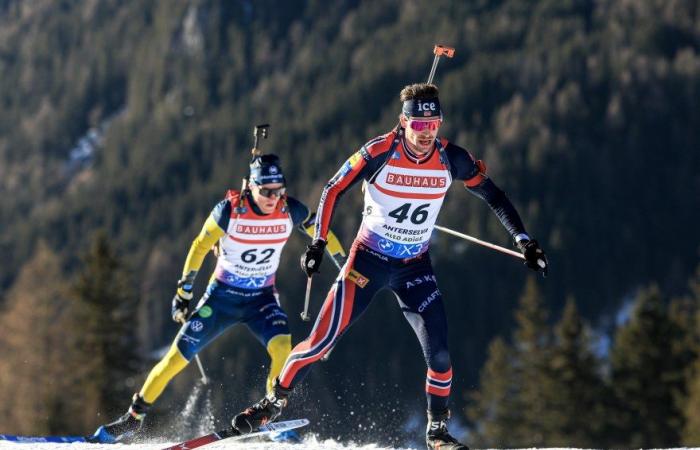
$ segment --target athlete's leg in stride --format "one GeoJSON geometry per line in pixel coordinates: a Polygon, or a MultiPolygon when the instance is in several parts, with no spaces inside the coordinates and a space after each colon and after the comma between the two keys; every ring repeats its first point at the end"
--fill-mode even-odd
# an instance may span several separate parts
{"type": "Polygon", "coordinates": [[[353,246],[349,258],[325,300],[311,333],[305,340],[295,346],[287,359],[272,393],[233,418],[232,425],[241,433],[250,433],[264,423],[275,420],[281,413],[282,409],[287,403],[287,398],[293,387],[303,379],[308,372],[312,364],[320,359],[329,351],[344,332],[362,313],[367,307],[377,291],[386,285],[388,275],[382,261],[375,256],[353,246]]]}
{"type": "Polygon", "coordinates": [[[448,433],[446,422],[450,415],[448,406],[452,377],[452,371],[447,340],[447,321],[441,293],[437,286],[430,259],[427,255],[419,261],[408,265],[392,280],[391,287],[397,295],[401,309],[414,331],[422,348],[427,367],[425,390],[427,398],[427,411],[428,421],[426,431],[426,443],[429,449],[467,449],[448,433]]]}
{"type": "Polygon", "coordinates": [[[169,382],[188,365],[189,361],[184,358],[177,346],[177,341],[174,341],[166,355],[153,367],[139,393],[140,397],[149,404],[153,404],[160,396],[169,382]]]}
{"type": "Polygon", "coordinates": [[[116,442],[131,438],[140,431],[147,413],[151,406],[160,396],[171,380],[186,367],[191,359],[226,329],[236,323],[239,319],[233,312],[225,311],[220,306],[230,304],[230,297],[224,288],[214,281],[208,288],[198,307],[189,319],[184,323],[166,355],[153,367],[139,393],[134,394],[130,407],[126,413],[113,422],[100,426],[93,435],[92,440],[99,442],[116,442]]]}
{"type": "Polygon", "coordinates": [[[273,290],[269,290],[261,295],[246,306],[247,310],[243,322],[260,343],[265,347],[270,357],[270,367],[266,384],[266,393],[272,392],[275,380],[278,376],[291,350],[291,336],[288,324],[288,316],[281,307],[277,293],[273,290]]]}
{"type": "Polygon", "coordinates": [[[278,377],[292,349],[291,342],[291,335],[287,334],[274,336],[267,344],[267,351],[271,359],[270,368],[266,383],[266,393],[270,393],[273,392],[274,382],[278,377]]]}
{"type": "Polygon", "coordinates": [[[312,364],[321,359],[334,345],[351,324],[356,321],[369,305],[377,291],[386,286],[389,276],[388,271],[382,265],[383,261],[363,250],[361,246],[353,246],[349,258],[328,294],[310,334],[306,339],[295,346],[285,364],[279,378],[279,385],[285,389],[292,389],[306,376],[312,364]]]}

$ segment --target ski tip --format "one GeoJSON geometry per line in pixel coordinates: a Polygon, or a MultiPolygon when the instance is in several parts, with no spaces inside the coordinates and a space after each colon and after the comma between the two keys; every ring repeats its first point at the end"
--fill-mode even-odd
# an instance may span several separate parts
{"type": "Polygon", "coordinates": [[[111,434],[107,433],[104,426],[100,426],[93,435],[85,437],[86,442],[95,443],[112,444],[116,442],[116,439],[111,434]]]}
{"type": "Polygon", "coordinates": [[[38,443],[74,443],[87,442],[87,438],[83,436],[32,436],[14,435],[0,434],[0,441],[7,441],[21,444],[38,443]]]}
{"type": "Polygon", "coordinates": [[[294,429],[278,432],[274,432],[270,434],[270,439],[275,442],[286,443],[293,443],[298,444],[303,441],[299,433],[294,429]]]}

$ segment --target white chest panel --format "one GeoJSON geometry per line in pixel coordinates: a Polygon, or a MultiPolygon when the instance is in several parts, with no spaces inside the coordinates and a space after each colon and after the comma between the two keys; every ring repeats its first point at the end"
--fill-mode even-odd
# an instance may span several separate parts
{"type": "Polygon", "coordinates": [[[263,218],[259,219],[240,217],[231,219],[226,235],[220,239],[220,246],[221,252],[217,265],[216,278],[232,286],[250,289],[265,287],[274,284],[274,277],[279,265],[281,252],[292,231],[293,224],[288,216],[283,218],[267,219],[263,218]]]}
{"type": "MultiPolygon", "coordinates": [[[[369,246],[389,256],[406,258],[420,254],[427,249],[430,237],[446,193],[451,182],[450,172],[439,163],[420,165],[392,160],[380,171],[373,184],[365,183],[363,222],[359,237],[369,246]]],[[[433,158],[439,158],[436,151],[433,158]]]]}

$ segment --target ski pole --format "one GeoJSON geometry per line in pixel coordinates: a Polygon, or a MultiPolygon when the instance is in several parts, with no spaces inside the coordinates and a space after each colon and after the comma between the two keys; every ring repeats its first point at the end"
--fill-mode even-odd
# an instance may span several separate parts
{"type": "MultiPolygon", "coordinates": [[[[321,357],[321,361],[325,362],[329,360],[331,354],[335,347],[334,343],[333,346],[321,357]]],[[[331,259],[332,259],[339,270],[342,270],[341,264],[331,255],[331,259]]]]}
{"type": "Polygon", "coordinates": [[[342,266],[330,252],[326,247],[326,251],[329,256],[334,263],[338,270],[342,270],[342,266]]]}
{"type": "Polygon", "coordinates": [[[435,45],[433,52],[435,56],[433,62],[427,82],[427,84],[431,84],[432,82],[441,56],[445,56],[451,58],[454,56],[455,48],[441,45],[435,45]]]}
{"type": "Polygon", "coordinates": [[[335,342],[331,347],[320,359],[321,361],[325,362],[329,360],[330,356],[336,345],[335,342]]]}
{"type": "Polygon", "coordinates": [[[512,250],[487,242],[462,233],[457,232],[448,228],[437,225],[435,225],[435,228],[443,232],[475,243],[498,251],[524,260],[526,258],[522,254],[512,250]]]}
{"type": "MultiPolygon", "coordinates": [[[[201,380],[204,385],[207,385],[209,382],[209,380],[205,373],[204,369],[198,354],[194,354],[194,358],[200,372],[201,376],[201,380]]],[[[185,324],[185,320],[183,319],[179,322],[183,325],[185,324]]]]}
{"type": "Polygon", "coordinates": [[[202,363],[199,357],[199,355],[195,355],[194,358],[197,365],[199,369],[201,375],[201,379],[203,384],[206,385],[210,382],[204,371],[202,363]]]}
{"type": "Polygon", "coordinates": [[[310,296],[312,281],[312,276],[308,276],[305,295],[304,305],[304,309],[302,313],[301,314],[301,319],[304,321],[308,321],[310,320],[310,316],[308,313],[309,304],[310,296]]]}

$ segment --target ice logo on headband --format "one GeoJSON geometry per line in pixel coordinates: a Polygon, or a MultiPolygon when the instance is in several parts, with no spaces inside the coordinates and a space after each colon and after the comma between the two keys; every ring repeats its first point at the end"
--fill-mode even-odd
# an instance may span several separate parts
{"type": "Polygon", "coordinates": [[[402,109],[403,113],[406,117],[433,117],[441,115],[441,108],[439,100],[436,96],[432,98],[412,99],[404,101],[402,109]]]}
{"type": "Polygon", "coordinates": [[[434,102],[424,102],[418,101],[417,103],[417,107],[418,111],[422,112],[427,116],[431,115],[431,113],[436,111],[436,103],[434,102]]]}

